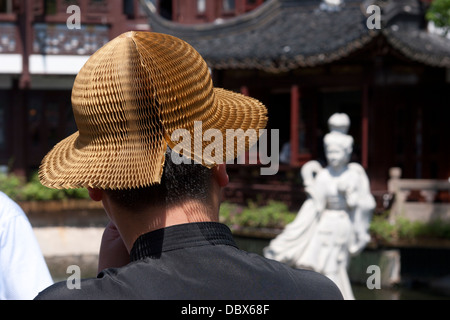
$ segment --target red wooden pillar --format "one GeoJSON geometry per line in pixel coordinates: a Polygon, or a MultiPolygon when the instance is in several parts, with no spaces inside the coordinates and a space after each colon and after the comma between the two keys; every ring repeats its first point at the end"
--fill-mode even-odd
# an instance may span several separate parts
{"type": "Polygon", "coordinates": [[[247,86],[241,86],[240,90],[242,95],[249,96],[249,90],[247,86]]]}
{"type": "Polygon", "coordinates": [[[108,12],[110,16],[111,21],[112,21],[109,33],[110,39],[112,39],[118,36],[124,32],[128,31],[128,29],[126,21],[126,17],[123,13],[123,8],[121,0],[116,0],[107,2],[108,8],[108,12]]]}
{"type": "MultiPolygon", "coordinates": [[[[240,87],[240,91],[242,95],[247,96],[249,96],[249,90],[247,86],[244,85],[240,87]]],[[[249,158],[250,160],[250,150],[245,152],[245,162],[246,164],[250,163],[249,158]]],[[[256,156],[256,162],[259,162],[258,155],[259,154],[254,155],[255,158],[256,156]]],[[[253,163],[255,163],[254,161],[253,163]]]]}
{"type": "Polygon", "coordinates": [[[28,164],[27,154],[28,148],[27,132],[28,128],[27,115],[28,101],[30,92],[31,78],[29,68],[29,58],[32,49],[33,29],[32,25],[33,19],[33,4],[31,0],[26,0],[22,3],[18,17],[21,50],[22,56],[22,73],[17,82],[14,80],[13,91],[13,102],[11,103],[12,109],[12,124],[15,129],[14,135],[9,133],[9,137],[12,137],[12,150],[14,159],[13,170],[15,174],[25,177],[27,172],[28,164]]]}
{"type": "Polygon", "coordinates": [[[300,108],[300,91],[298,85],[292,85],[291,89],[291,93],[290,120],[290,165],[295,167],[298,163],[299,141],[299,130],[300,108]]]}
{"type": "Polygon", "coordinates": [[[362,136],[361,159],[362,165],[366,170],[368,167],[368,156],[369,134],[369,123],[368,119],[369,115],[369,89],[368,85],[364,85],[363,89],[362,102],[362,126],[361,124],[362,132],[362,136]]]}
{"type": "MultiPolygon", "coordinates": [[[[181,22],[182,18],[180,18],[181,14],[180,13],[183,9],[185,10],[187,9],[182,7],[183,3],[179,4],[181,3],[178,1],[172,1],[172,18],[171,16],[172,21],[181,22]]],[[[160,10],[161,12],[161,8],[157,8],[160,10]]],[[[160,0],[159,3],[161,2],[160,0]]]]}
{"type": "Polygon", "coordinates": [[[25,90],[29,89],[31,81],[30,73],[29,68],[29,57],[31,53],[32,48],[33,34],[32,36],[33,30],[32,24],[33,20],[33,5],[31,0],[27,0],[23,2],[19,16],[19,29],[22,48],[22,73],[19,80],[19,85],[20,89],[25,90]]]}

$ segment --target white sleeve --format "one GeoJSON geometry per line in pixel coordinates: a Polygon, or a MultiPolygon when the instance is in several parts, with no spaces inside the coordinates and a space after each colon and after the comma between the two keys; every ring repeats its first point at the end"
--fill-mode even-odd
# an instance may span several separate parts
{"type": "MultiPolygon", "coordinates": [[[[7,209],[17,211],[7,219],[1,219],[3,222],[0,227],[0,299],[17,300],[27,300],[32,299],[41,291],[53,283],[53,281],[30,223],[25,214],[19,207],[11,206],[7,209]]],[[[0,214],[4,214],[5,210],[0,210],[0,214]]]]}

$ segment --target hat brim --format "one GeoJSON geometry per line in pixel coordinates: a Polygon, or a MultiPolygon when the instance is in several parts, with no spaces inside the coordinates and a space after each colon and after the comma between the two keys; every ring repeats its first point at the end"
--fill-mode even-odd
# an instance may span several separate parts
{"type": "Polygon", "coordinates": [[[154,131],[148,139],[152,144],[142,142],[130,144],[126,140],[116,141],[113,145],[88,143],[81,141],[78,131],[60,142],[44,157],[39,170],[40,182],[45,186],[58,189],[66,189],[87,187],[105,189],[126,189],[144,187],[159,183],[163,170],[165,153],[167,145],[173,149],[177,146],[177,142],[170,138],[175,129],[185,129],[192,134],[192,139],[200,139],[202,146],[200,153],[195,151],[193,144],[191,150],[185,149],[182,154],[208,167],[214,166],[217,162],[203,158],[203,151],[212,142],[203,140],[204,133],[210,129],[217,129],[223,134],[223,162],[236,158],[240,150],[236,147],[243,142],[246,151],[259,139],[261,129],[265,128],[267,121],[267,110],[263,104],[254,98],[220,88],[214,88],[214,106],[207,113],[188,115],[181,121],[172,122],[167,119],[161,119],[164,131],[154,131]],[[227,130],[234,131],[236,142],[234,146],[226,146],[226,138],[227,130]],[[253,129],[257,135],[245,135],[248,129],[253,129]],[[200,128],[193,125],[198,120],[201,124],[201,132],[195,129],[200,128]]]}

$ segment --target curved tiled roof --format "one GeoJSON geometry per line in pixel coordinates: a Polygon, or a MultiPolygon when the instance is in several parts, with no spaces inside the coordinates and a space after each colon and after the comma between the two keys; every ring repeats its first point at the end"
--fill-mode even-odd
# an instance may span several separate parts
{"type": "Polygon", "coordinates": [[[393,47],[402,53],[402,54],[411,59],[425,64],[437,67],[450,67],[450,41],[449,39],[437,34],[433,34],[421,29],[414,30],[410,30],[406,27],[401,25],[393,25],[388,28],[384,29],[383,33],[392,47],[393,47]]]}
{"type": "Polygon", "coordinates": [[[450,67],[450,40],[437,35],[430,34],[425,30],[421,30],[418,23],[412,23],[416,28],[411,28],[410,18],[403,24],[401,16],[409,16],[418,17],[419,5],[413,0],[381,1],[382,16],[390,21],[384,21],[382,30],[369,30],[366,24],[367,18],[366,7],[375,1],[346,0],[341,7],[331,7],[318,0],[269,0],[257,9],[249,13],[218,23],[191,25],[183,25],[166,20],[153,12],[149,12],[149,22],[153,31],[171,34],[185,40],[198,50],[212,68],[219,69],[259,69],[271,72],[288,71],[299,67],[312,66],[331,62],[340,59],[365,46],[377,35],[384,36],[390,45],[409,58],[432,66],[450,67]],[[393,21],[397,24],[393,25],[389,22],[393,21]]]}

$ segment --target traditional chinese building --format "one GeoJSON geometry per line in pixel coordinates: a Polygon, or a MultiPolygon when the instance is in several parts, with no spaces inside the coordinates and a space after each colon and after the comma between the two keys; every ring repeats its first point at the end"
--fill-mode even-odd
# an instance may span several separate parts
{"type": "MultiPolygon", "coordinates": [[[[303,163],[311,159],[320,159],[325,164],[322,142],[323,135],[328,132],[327,120],[333,112],[346,112],[351,118],[350,134],[355,138],[353,160],[365,166],[375,194],[386,190],[389,168],[401,167],[405,178],[432,179],[448,179],[450,172],[449,130],[445,116],[450,106],[450,40],[437,32],[431,32],[425,17],[427,1],[410,0],[394,1],[372,1],[268,0],[252,11],[224,20],[199,24],[182,24],[166,19],[148,7],[149,22],[153,31],[171,34],[181,38],[193,45],[203,56],[212,70],[215,86],[228,88],[261,99],[269,108],[269,128],[280,129],[280,148],[290,144],[290,157],[281,167],[279,175],[251,184],[244,181],[239,192],[244,194],[268,189],[268,194],[294,197],[298,190],[298,172],[303,163]],[[371,16],[374,12],[366,10],[371,5],[377,5],[381,13],[379,17],[371,16]],[[380,29],[375,28],[374,19],[380,19],[380,29]]],[[[250,174],[252,169],[242,169],[238,179],[250,174]]]]}
{"type": "Polygon", "coordinates": [[[26,173],[37,168],[42,158],[55,143],[76,130],[70,106],[70,92],[76,74],[88,57],[107,41],[127,30],[151,30],[175,35],[189,42],[202,54],[211,69],[215,86],[227,88],[259,99],[267,105],[270,119],[268,129],[279,129],[279,150],[288,150],[276,176],[259,176],[259,165],[228,166],[232,180],[227,197],[246,199],[262,193],[264,198],[274,198],[289,201],[297,206],[303,196],[298,170],[309,159],[318,159],[325,164],[321,138],[328,132],[327,119],[333,112],[346,112],[351,118],[350,134],[355,138],[353,157],[366,168],[375,195],[386,191],[389,167],[401,167],[405,178],[447,179],[450,175],[449,134],[445,116],[450,104],[450,40],[434,30],[424,18],[429,1],[409,0],[362,1],[352,0],[47,0],[30,1],[0,0],[0,164],[11,168],[20,173],[26,173]],[[68,28],[75,12],[66,10],[71,4],[80,7],[80,29],[68,28]],[[380,18],[367,11],[371,4],[380,7],[380,18]],[[379,18],[380,30],[373,22],[379,18]]]}

